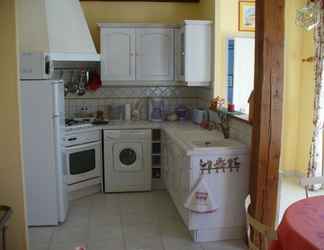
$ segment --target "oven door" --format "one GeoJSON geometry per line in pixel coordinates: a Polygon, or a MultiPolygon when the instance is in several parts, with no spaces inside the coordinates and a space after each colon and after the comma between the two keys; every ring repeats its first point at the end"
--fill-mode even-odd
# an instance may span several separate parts
{"type": "Polygon", "coordinates": [[[69,185],[85,181],[91,179],[96,178],[101,176],[101,164],[102,160],[101,153],[101,142],[96,142],[94,143],[88,143],[83,145],[79,145],[66,148],[66,155],[67,177],[67,182],[69,185]]]}

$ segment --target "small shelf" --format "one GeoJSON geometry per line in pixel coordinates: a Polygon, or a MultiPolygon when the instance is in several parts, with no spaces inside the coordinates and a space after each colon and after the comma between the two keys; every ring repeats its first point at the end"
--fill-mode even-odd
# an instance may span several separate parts
{"type": "Polygon", "coordinates": [[[156,169],[161,169],[161,165],[155,164],[151,166],[153,167],[151,168],[156,169]]]}
{"type": "Polygon", "coordinates": [[[152,178],[155,179],[161,179],[161,169],[159,168],[155,168],[153,169],[152,170],[152,178]]]}
{"type": "Polygon", "coordinates": [[[161,137],[161,130],[159,129],[153,129],[152,132],[152,141],[160,141],[161,137]]]}
{"type": "Polygon", "coordinates": [[[153,139],[152,144],[158,144],[162,142],[159,140],[154,140],[153,139]]]}

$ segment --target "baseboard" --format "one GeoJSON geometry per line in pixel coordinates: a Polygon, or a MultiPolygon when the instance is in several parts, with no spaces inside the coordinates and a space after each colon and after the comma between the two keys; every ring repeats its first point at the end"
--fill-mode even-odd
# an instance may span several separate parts
{"type": "Polygon", "coordinates": [[[244,239],[244,236],[245,232],[244,227],[231,227],[229,228],[218,228],[214,229],[198,230],[191,231],[190,233],[194,242],[211,242],[215,241],[234,240],[239,240],[244,239]]]}
{"type": "Polygon", "coordinates": [[[281,176],[286,177],[295,177],[300,178],[305,176],[305,173],[302,172],[298,170],[280,170],[279,173],[281,176]]]}

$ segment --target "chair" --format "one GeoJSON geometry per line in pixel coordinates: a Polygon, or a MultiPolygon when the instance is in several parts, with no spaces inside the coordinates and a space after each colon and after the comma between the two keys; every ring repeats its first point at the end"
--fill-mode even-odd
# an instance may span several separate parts
{"type": "Polygon", "coordinates": [[[304,187],[306,196],[307,199],[309,196],[309,187],[315,185],[324,185],[324,177],[302,177],[300,180],[300,184],[304,187]]]}
{"type": "Polygon", "coordinates": [[[254,218],[250,213],[251,202],[250,195],[248,195],[245,201],[246,218],[247,224],[247,230],[248,244],[249,250],[268,250],[269,248],[269,244],[272,240],[276,240],[277,238],[277,234],[275,230],[268,226],[263,224],[254,218]],[[260,235],[261,235],[261,248],[260,248],[254,244],[251,238],[251,229],[252,229],[260,235]]]}

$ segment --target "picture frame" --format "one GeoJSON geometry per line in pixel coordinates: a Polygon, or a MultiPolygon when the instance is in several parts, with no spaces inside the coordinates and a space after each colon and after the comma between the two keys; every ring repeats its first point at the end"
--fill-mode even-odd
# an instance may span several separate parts
{"type": "Polygon", "coordinates": [[[239,3],[239,24],[238,30],[242,32],[255,32],[255,2],[250,0],[251,1],[245,0],[240,0],[239,3]]]}

